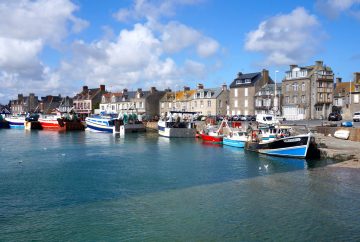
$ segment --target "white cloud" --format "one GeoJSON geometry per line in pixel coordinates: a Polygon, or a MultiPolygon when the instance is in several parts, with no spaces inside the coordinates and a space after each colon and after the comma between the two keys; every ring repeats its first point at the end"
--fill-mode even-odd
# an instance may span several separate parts
{"type": "Polygon", "coordinates": [[[316,8],[321,12],[331,18],[335,18],[339,16],[340,14],[344,12],[349,14],[355,17],[355,18],[359,18],[360,14],[360,0],[317,0],[316,4],[316,8]]]}
{"type": "Polygon", "coordinates": [[[267,57],[263,64],[268,65],[284,65],[306,61],[310,57],[318,50],[319,44],[322,40],[323,35],[320,28],[320,25],[317,19],[314,15],[310,15],[304,8],[300,7],[293,10],[290,14],[278,15],[270,18],[259,25],[257,29],[248,33],[246,37],[245,49],[249,51],[253,51],[262,53],[267,57]]]}
{"type": "Polygon", "coordinates": [[[175,15],[175,9],[183,5],[192,5],[197,4],[203,0],[134,0],[133,6],[130,8],[123,8],[113,15],[118,21],[125,22],[142,19],[144,18],[148,20],[155,20],[163,16],[167,16],[167,17],[175,15]]]}
{"type": "Polygon", "coordinates": [[[69,33],[80,31],[88,25],[87,21],[77,18],[73,13],[79,8],[69,0],[26,0],[16,1],[4,0],[0,2],[0,85],[7,88],[7,98],[15,97],[16,92],[26,92],[39,90],[43,90],[47,87],[50,89],[56,86],[48,86],[55,83],[50,77],[51,74],[49,70],[42,62],[39,56],[46,45],[56,48],[62,45],[62,41],[67,37],[69,33]]]}

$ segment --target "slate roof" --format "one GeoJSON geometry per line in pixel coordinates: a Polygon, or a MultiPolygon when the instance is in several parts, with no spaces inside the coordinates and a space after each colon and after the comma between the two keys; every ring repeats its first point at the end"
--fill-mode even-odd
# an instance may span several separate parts
{"type": "MultiPolygon", "coordinates": [[[[256,82],[262,78],[262,74],[261,72],[249,73],[244,74],[240,72],[230,85],[230,88],[235,88],[249,86],[253,86],[256,82]]],[[[270,82],[272,82],[271,76],[270,78],[269,76],[270,82]]]]}

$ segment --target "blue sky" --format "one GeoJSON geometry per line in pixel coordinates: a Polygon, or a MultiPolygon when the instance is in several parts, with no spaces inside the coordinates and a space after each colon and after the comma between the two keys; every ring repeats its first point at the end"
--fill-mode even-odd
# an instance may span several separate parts
{"type": "Polygon", "coordinates": [[[5,103],[20,93],[34,92],[39,95],[52,94],[74,95],[84,84],[94,87],[104,83],[108,90],[116,91],[126,87],[132,89],[155,86],[159,89],[167,88],[178,89],[185,85],[193,87],[200,82],[212,87],[231,82],[238,72],[255,72],[267,67],[274,79],[275,70],[279,70],[277,78],[279,82],[290,64],[311,65],[317,60],[323,60],[325,64],[332,67],[336,75],[349,82],[354,72],[359,71],[360,55],[360,0],[274,1],[259,0],[247,1],[193,0],[115,0],[99,1],[77,0],[24,0],[20,1],[2,0],[0,6],[0,102],[5,103]]]}

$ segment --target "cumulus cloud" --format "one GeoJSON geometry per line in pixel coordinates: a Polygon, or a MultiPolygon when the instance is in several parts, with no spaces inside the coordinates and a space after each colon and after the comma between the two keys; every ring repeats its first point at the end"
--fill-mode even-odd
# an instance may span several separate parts
{"type": "Polygon", "coordinates": [[[344,12],[355,17],[356,18],[360,19],[360,0],[317,0],[316,4],[316,8],[321,12],[327,16],[331,18],[335,18],[339,16],[340,14],[344,12]]]}
{"type": "Polygon", "coordinates": [[[134,0],[133,6],[129,8],[123,8],[113,15],[119,21],[124,22],[128,22],[134,20],[139,20],[145,18],[149,20],[155,20],[163,16],[167,16],[167,17],[175,15],[175,9],[180,6],[185,5],[192,5],[197,4],[203,0],[134,0]]]}
{"type": "Polygon", "coordinates": [[[316,16],[309,14],[304,8],[300,7],[295,9],[289,14],[278,15],[270,18],[268,20],[261,22],[256,30],[247,33],[245,45],[245,50],[263,53],[266,57],[265,61],[261,64],[268,65],[284,65],[306,61],[310,57],[317,51],[323,36],[319,23],[316,16]]]}
{"type": "MultiPolygon", "coordinates": [[[[77,6],[69,0],[54,0],[50,1],[44,0],[33,0],[11,1],[6,0],[0,2],[0,85],[7,88],[8,98],[15,95],[18,92],[26,92],[38,90],[42,90],[50,84],[54,84],[50,77],[51,73],[48,67],[42,63],[39,57],[40,54],[47,45],[57,48],[70,32],[79,32],[88,25],[87,21],[77,18],[73,13],[77,10],[77,6]]],[[[53,88],[56,86],[52,86],[48,88],[53,88]]]]}

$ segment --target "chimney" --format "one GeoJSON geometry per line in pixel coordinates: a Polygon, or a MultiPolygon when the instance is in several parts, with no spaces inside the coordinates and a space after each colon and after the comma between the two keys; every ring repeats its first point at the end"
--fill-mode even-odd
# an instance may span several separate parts
{"type": "Polygon", "coordinates": [[[18,99],[19,101],[23,100],[23,94],[18,94],[18,99]]]}
{"type": "Polygon", "coordinates": [[[83,92],[87,92],[88,90],[88,86],[83,86],[83,92]]]}
{"type": "Polygon", "coordinates": [[[151,87],[150,91],[151,93],[155,93],[157,91],[156,88],[157,87],[151,87]]]}
{"type": "Polygon", "coordinates": [[[342,82],[342,78],[341,77],[337,77],[336,80],[336,84],[338,84],[342,82]]]}
{"type": "Polygon", "coordinates": [[[197,86],[197,89],[204,89],[204,88],[203,84],[199,83],[197,86]]]}
{"type": "Polygon", "coordinates": [[[262,78],[263,76],[264,83],[268,83],[269,81],[269,71],[265,69],[263,69],[262,72],[262,78]]]}
{"type": "Polygon", "coordinates": [[[360,72],[355,72],[354,75],[354,82],[358,84],[360,84],[360,72]]]}
{"type": "Polygon", "coordinates": [[[169,92],[173,91],[169,88],[168,88],[164,90],[165,92],[169,92]]]}
{"type": "Polygon", "coordinates": [[[243,73],[242,72],[238,72],[238,77],[240,77],[243,73]]]}
{"type": "Polygon", "coordinates": [[[227,89],[227,85],[224,83],[222,86],[222,91],[226,91],[227,89]]]}
{"type": "Polygon", "coordinates": [[[100,85],[100,89],[101,91],[105,91],[105,85],[100,85]]]}
{"type": "Polygon", "coordinates": [[[123,94],[126,94],[128,91],[128,89],[124,88],[123,90],[123,94]]]}
{"type": "Polygon", "coordinates": [[[317,68],[318,67],[322,67],[323,65],[323,61],[318,60],[318,61],[315,62],[317,68]]]}
{"type": "Polygon", "coordinates": [[[139,93],[143,92],[142,91],[142,88],[138,88],[137,91],[139,93]]]}
{"type": "Polygon", "coordinates": [[[299,66],[295,64],[291,64],[290,66],[290,70],[292,70],[297,67],[299,66]]]}
{"type": "Polygon", "coordinates": [[[183,87],[184,93],[186,91],[190,91],[190,87],[186,86],[183,87]]]}

